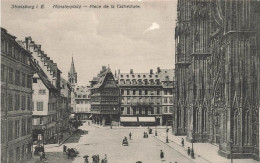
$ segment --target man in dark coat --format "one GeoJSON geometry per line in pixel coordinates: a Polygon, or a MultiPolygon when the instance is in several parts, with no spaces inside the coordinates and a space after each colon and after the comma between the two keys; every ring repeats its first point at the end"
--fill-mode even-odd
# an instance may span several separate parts
{"type": "Polygon", "coordinates": [[[183,137],[181,142],[182,146],[184,146],[184,141],[183,137]]]}
{"type": "Polygon", "coordinates": [[[160,157],[162,161],[164,157],[164,153],[161,149],[160,152],[160,157]]]}
{"type": "Polygon", "coordinates": [[[132,135],[130,131],[129,136],[130,141],[131,139],[131,137],[132,135]]]}
{"type": "Polygon", "coordinates": [[[189,146],[187,152],[188,154],[189,156],[191,151],[190,148],[189,146]]]}
{"type": "Polygon", "coordinates": [[[63,145],[63,153],[67,154],[66,153],[67,149],[67,146],[65,145],[63,145]]]}

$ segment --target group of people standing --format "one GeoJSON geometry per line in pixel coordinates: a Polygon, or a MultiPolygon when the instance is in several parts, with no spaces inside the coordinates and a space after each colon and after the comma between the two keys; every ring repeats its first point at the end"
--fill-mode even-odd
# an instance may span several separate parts
{"type": "Polygon", "coordinates": [[[67,154],[67,157],[68,159],[73,157],[77,155],[79,153],[73,148],[67,148],[67,146],[65,145],[63,145],[63,154],[67,154]]]}
{"type": "MultiPolygon", "coordinates": [[[[99,155],[93,155],[92,158],[93,162],[91,163],[99,163],[100,160],[99,155]]],[[[101,163],[107,163],[107,161],[108,163],[107,156],[106,153],[104,159],[101,160],[101,163]]],[[[90,156],[86,155],[83,157],[85,158],[84,163],[89,163],[88,158],[90,156]]]]}

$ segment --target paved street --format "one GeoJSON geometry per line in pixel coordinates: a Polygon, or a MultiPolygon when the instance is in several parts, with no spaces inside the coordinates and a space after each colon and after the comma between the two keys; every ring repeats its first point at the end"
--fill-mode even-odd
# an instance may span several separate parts
{"type": "MultiPolygon", "coordinates": [[[[134,163],[137,161],[141,161],[144,163],[158,163],[162,162],[160,159],[160,150],[164,150],[165,158],[163,162],[168,163],[173,162],[171,163],[179,162],[177,163],[196,162],[202,163],[205,162],[217,162],[216,160],[212,160],[211,157],[204,157],[205,155],[201,156],[195,152],[196,159],[192,159],[187,156],[187,151],[185,147],[181,147],[178,142],[181,137],[176,137],[169,134],[170,143],[166,144],[165,141],[165,127],[157,128],[158,134],[157,138],[154,135],[154,128],[153,130],[153,134],[149,134],[149,138],[143,138],[143,131],[147,132],[147,127],[115,127],[111,130],[109,126],[107,127],[96,126],[94,125],[89,126],[85,122],[82,127],[79,128],[83,130],[83,132],[74,134],[66,141],[63,143],[69,148],[75,148],[79,151],[79,155],[73,159],[67,159],[66,155],[62,155],[62,146],[59,146],[56,144],[45,145],[46,155],[49,162],[58,163],[58,162],[67,163],[84,163],[83,155],[90,155],[89,161],[92,162],[91,157],[92,155],[99,154],[100,158],[104,158],[104,155],[107,154],[108,162],[111,163],[134,163]],[[133,133],[132,134],[132,140],[129,141],[129,146],[122,146],[122,139],[126,136],[128,137],[129,132],[133,133]]],[[[245,160],[235,160],[234,162],[238,163],[242,163],[243,161],[255,163],[256,161],[249,159],[245,160]]],[[[230,162],[230,160],[220,157],[222,158],[221,162],[230,162]]],[[[216,152],[214,156],[219,159],[219,157],[216,152]]],[[[200,144],[196,144],[197,150],[199,145],[200,144]]],[[[205,145],[212,146],[212,145],[205,144],[205,145]]]]}
{"type": "MultiPolygon", "coordinates": [[[[76,148],[80,151],[80,155],[72,162],[80,163],[78,162],[83,162],[83,156],[86,154],[91,156],[95,154],[99,154],[102,159],[107,153],[108,161],[114,163],[134,163],[139,160],[145,163],[156,163],[161,162],[159,153],[161,149],[165,152],[165,162],[190,162],[191,160],[169,147],[151,135],[147,139],[143,138],[143,132],[148,130],[145,128],[131,128],[133,129],[123,128],[118,129],[116,128],[110,129],[109,127],[103,128],[104,127],[99,128],[92,126],[88,126],[84,123],[83,129],[89,130],[89,134],[84,135],[83,134],[78,143],[68,143],[67,146],[76,148]],[[124,136],[128,136],[129,132],[131,132],[133,136],[133,140],[129,140],[129,146],[122,146],[122,140],[124,136]]],[[[157,129],[160,130],[165,130],[163,129],[157,129]]]]}

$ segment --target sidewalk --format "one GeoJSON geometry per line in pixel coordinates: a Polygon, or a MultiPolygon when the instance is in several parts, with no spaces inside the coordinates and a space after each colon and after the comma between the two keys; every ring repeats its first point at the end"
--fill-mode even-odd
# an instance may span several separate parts
{"type": "MultiPolygon", "coordinates": [[[[146,129],[147,131],[148,127],[148,126],[112,126],[112,129],[146,129]]],[[[103,126],[98,124],[91,123],[89,126],[93,126],[97,128],[108,129],[110,129],[110,125],[103,126]]],[[[158,126],[155,128],[160,129],[166,129],[166,126],[158,126]]],[[[149,128],[153,129],[154,131],[155,126],[149,126],[149,128]]],[[[171,128],[171,126],[168,126],[168,128],[171,128]]]]}
{"type": "MultiPolygon", "coordinates": [[[[193,143],[193,147],[195,155],[195,159],[192,160],[195,162],[204,162],[223,163],[229,163],[232,161],[230,160],[218,155],[218,146],[208,143],[193,143]]],[[[169,130],[168,135],[168,137],[169,143],[166,143],[169,146],[177,150],[181,153],[187,157],[191,157],[187,155],[187,148],[190,147],[191,149],[192,145],[191,143],[186,141],[184,143],[184,147],[181,146],[181,141],[183,137],[185,141],[186,140],[186,136],[178,136],[172,135],[171,130],[169,130]]],[[[258,162],[252,159],[233,159],[233,162],[238,163],[246,163],[244,162],[251,163],[258,163],[258,162]]],[[[156,137],[155,135],[154,137],[161,141],[165,143],[166,142],[166,132],[158,132],[158,136],[156,137]]]]}
{"type": "MultiPolygon", "coordinates": [[[[71,160],[66,159],[66,155],[65,154],[64,156],[62,152],[57,152],[49,151],[49,149],[52,149],[56,147],[60,148],[62,147],[59,147],[75,133],[72,133],[71,135],[68,133],[63,133],[63,139],[60,144],[60,145],[56,143],[54,144],[48,144],[44,145],[46,157],[50,163],[50,159],[51,160],[52,160],[51,162],[56,162],[60,159],[63,158],[63,163],[68,163],[66,162],[71,163],[71,160]],[[65,159],[65,162],[64,161],[65,159]]],[[[38,161],[36,160],[40,160],[40,157],[35,155],[34,154],[34,153],[32,154],[32,158],[26,163],[34,163],[38,161]]],[[[37,145],[34,145],[33,148],[33,152],[34,152],[35,146],[37,145]]],[[[63,149],[59,149],[61,150],[63,149]]]]}

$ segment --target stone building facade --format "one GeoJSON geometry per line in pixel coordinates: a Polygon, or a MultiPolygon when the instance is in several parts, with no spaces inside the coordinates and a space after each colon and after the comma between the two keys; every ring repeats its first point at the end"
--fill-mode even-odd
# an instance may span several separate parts
{"type": "Polygon", "coordinates": [[[134,73],[131,68],[130,73],[120,73],[120,69],[118,72],[117,80],[120,91],[121,105],[120,103],[121,111],[120,119],[121,121],[121,125],[165,125],[166,123],[171,124],[172,118],[172,106],[173,102],[172,98],[173,78],[173,69],[163,69],[157,68],[157,72],[154,73],[151,68],[150,73],[134,73]]]}
{"type": "Polygon", "coordinates": [[[259,84],[260,80],[259,69],[260,48],[259,35],[259,2],[253,1],[237,1],[229,0],[223,1],[213,0],[209,1],[191,0],[179,0],[177,8],[177,20],[175,32],[176,47],[174,93],[173,134],[178,135],[187,135],[187,140],[194,142],[207,142],[219,144],[219,155],[230,158],[230,152],[232,152],[232,157],[239,158],[250,158],[259,159],[259,96],[260,91],[259,84]]]}
{"type": "Polygon", "coordinates": [[[32,139],[31,135],[32,131],[32,91],[32,78],[34,71],[30,63],[31,53],[23,48],[20,44],[21,42],[16,42],[16,37],[8,33],[5,29],[1,28],[1,162],[16,163],[25,162],[29,160],[32,156],[32,139]]]}
{"type": "Polygon", "coordinates": [[[68,129],[68,124],[70,115],[72,111],[71,102],[71,95],[72,89],[69,82],[65,80],[65,79],[61,77],[61,81],[60,79],[61,85],[61,90],[60,103],[60,107],[61,113],[60,111],[61,117],[59,118],[63,119],[61,121],[60,129],[64,132],[66,132],[68,129]]]}
{"type": "Polygon", "coordinates": [[[75,94],[75,101],[76,105],[74,110],[73,111],[78,120],[85,120],[89,118],[90,116],[91,106],[90,93],[90,86],[76,86],[74,94],[75,94]]]}
{"type": "Polygon", "coordinates": [[[119,103],[120,105],[119,96],[120,96],[119,92],[119,88],[114,77],[114,76],[109,67],[107,69],[106,66],[102,66],[102,69],[99,74],[90,81],[91,85],[91,92],[90,96],[91,100],[91,110],[92,118],[93,122],[102,125],[110,124],[111,125],[113,121],[118,123],[119,119],[119,103]]]}
{"type": "Polygon", "coordinates": [[[59,106],[60,102],[60,78],[61,72],[58,68],[56,63],[47,56],[41,48],[41,45],[36,44],[31,37],[26,37],[24,43],[25,48],[32,53],[31,63],[35,70],[35,73],[33,77],[33,91],[34,89],[33,98],[33,120],[32,124],[33,132],[33,139],[34,141],[38,140],[41,143],[58,142],[58,136],[60,131],[61,117],[61,111],[59,106]]]}

